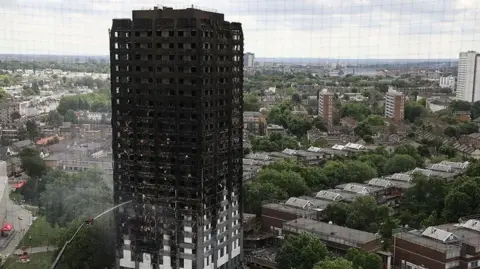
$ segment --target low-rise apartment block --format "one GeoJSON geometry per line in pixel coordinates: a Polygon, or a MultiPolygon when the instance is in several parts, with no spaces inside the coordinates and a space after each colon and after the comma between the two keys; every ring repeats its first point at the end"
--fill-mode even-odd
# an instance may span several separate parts
{"type": "Polygon", "coordinates": [[[266,131],[267,126],[266,119],[265,115],[259,112],[258,112],[247,111],[243,113],[244,130],[245,130],[255,135],[266,135],[267,129],[266,131]]]}
{"type": "Polygon", "coordinates": [[[299,218],[285,223],[283,225],[283,231],[287,234],[296,234],[304,232],[312,233],[315,236],[322,240],[328,248],[344,252],[351,248],[357,248],[366,251],[375,251],[380,249],[382,245],[381,238],[379,235],[332,224],[303,218],[299,218]]]}
{"type": "Polygon", "coordinates": [[[456,224],[446,224],[429,227],[424,230],[415,230],[399,233],[394,235],[394,264],[402,268],[415,269],[448,269],[452,268],[465,269],[476,268],[480,266],[480,220],[474,219],[469,220],[456,224]]]}

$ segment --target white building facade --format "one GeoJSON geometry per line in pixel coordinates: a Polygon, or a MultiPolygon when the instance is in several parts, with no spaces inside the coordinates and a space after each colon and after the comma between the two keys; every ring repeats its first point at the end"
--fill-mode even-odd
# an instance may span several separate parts
{"type": "Polygon", "coordinates": [[[480,72],[479,68],[480,62],[480,54],[474,51],[460,53],[459,61],[458,66],[458,75],[456,89],[456,99],[469,102],[475,102],[480,100],[480,72]]]}
{"type": "Polygon", "coordinates": [[[440,77],[439,82],[439,86],[442,88],[449,88],[453,90],[451,91],[455,91],[456,81],[456,77],[454,76],[448,76],[444,77],[440,77]]]}
{"type": "Polygon", "coordinates": [[[244,67],[245,67],[249,68],[254,67],[255,56],[254,53],[246,52],[244,55],[244,67]]]}

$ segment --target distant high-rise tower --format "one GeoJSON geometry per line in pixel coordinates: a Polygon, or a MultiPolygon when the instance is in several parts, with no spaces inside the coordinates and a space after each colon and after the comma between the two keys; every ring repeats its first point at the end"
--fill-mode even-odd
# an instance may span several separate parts
{"type": "Polygon", "coordinates": [[[131,200],[132,203],[115,211],[115,221],[117,225],[117,268],[180,269],[242,268],[242,222],[243,94],[243,34],[241,24],[226,22],[223,14],[204,11],[192,8],[177,10],[170,8],[133,11],[133,19],[114,19],[110,35],[113,152],[114,158],[114,200],[116,204],[131,200]]]}
{"type": "Polygon", "coordinates": [[[385,117],[391,119],[395,121],[399,121],[404,119],[404,117],[405,97],[403,93],[396,90],[391,87],[387,90],[385,101],[385,117]]]}
{"type": "Polygon", "coordinates": [[[255,56],[254,53],[253,53],[248,52],[244,54],[244,66],[247,67],[254,67],[255,56]]]}
{"type": "Polygon", "coordinates": [[[480,100],[480,54],[474,51],[460,53],[458,65],[458,73],[456,87],[456,99],[469,102],[475,102],[480,100]]]}
{"type": "Polygon", "coordinates": [[[333,93],[328,91],[327,89],[323,89],[318,92],[318,115],[323,118],[324,121],[327,126],[332,126],[333,124],[334,102],[334,98],[333,100],[334,95],[333,93]]]}

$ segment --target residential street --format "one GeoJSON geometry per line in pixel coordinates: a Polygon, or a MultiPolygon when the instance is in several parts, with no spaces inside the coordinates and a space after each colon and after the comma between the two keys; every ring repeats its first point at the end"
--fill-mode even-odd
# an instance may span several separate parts
{"type": "MultiPolygon", "coordinates": [[[[14,184],[5,184],[3,181],[1,184],[5,186],[0,202],[0,216],[1,220],[0,224],[3,226],[4,223],[9,223],[15,228],[16,234],[6,247],[0,249],[0,252],[3,257],[8,256],[14,252],[21,240],[26,231],[29,227],[30,222],[32,217],[29,211],[16,204],[9,199],[9,193],[11,189],[14,184]],[[19,219],[21,216],[22,220],[19,219]]],[[[0,190],[4,187],[1,185],[0,190]]]]}

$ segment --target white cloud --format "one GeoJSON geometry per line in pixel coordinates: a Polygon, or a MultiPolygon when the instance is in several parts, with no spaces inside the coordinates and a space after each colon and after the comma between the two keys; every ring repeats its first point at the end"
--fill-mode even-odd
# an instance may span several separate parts
{"type": "MultiPolygon", "coordinates": [[[[225,1],[203,0],[193,0],[187,4],[181,0],[172,0],[161,4],[177,7],[187,7],[190,3],[206,8],[214,8],[226,14],[226,20],[242,22],[245,36],[245,50],[254,52],[260,57],[384,58],[455,58],[460,50],[480,50],[480,0],[444,0],[440,2],[433,0],[335,0],[294,0],[231,0],[225,1]]],[[[115,0],[1,0],[0,23],[4,30],[0,35],[0,53],[71,54],[108,55],[108,29],[113,18],[131,18],[131,9],[152,8],[157,1],[115,0]]]]}

